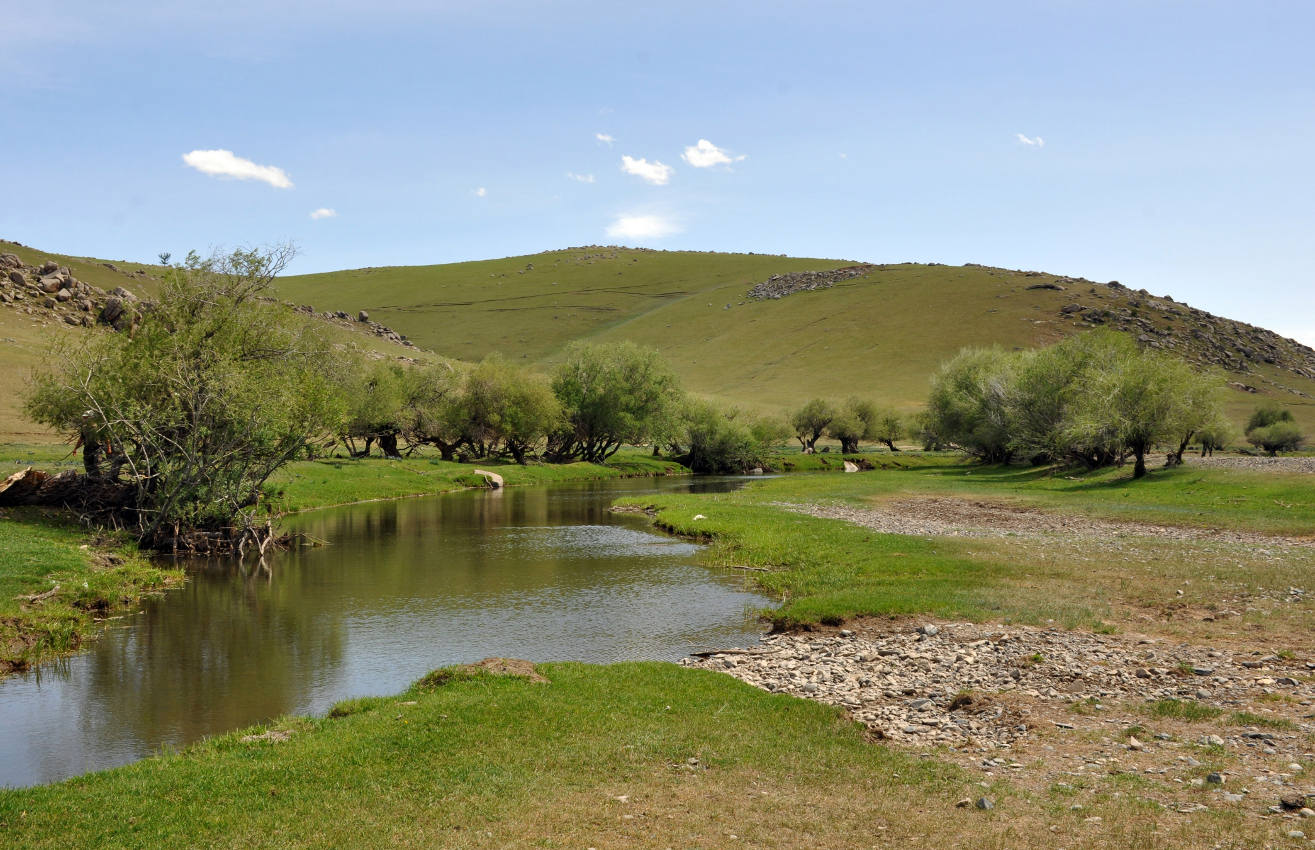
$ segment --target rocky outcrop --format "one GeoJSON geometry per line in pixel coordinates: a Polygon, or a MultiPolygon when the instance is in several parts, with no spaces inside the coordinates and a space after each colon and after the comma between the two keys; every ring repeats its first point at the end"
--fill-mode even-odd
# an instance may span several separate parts
{"type": "Polygon", "coordinates": [[[859,264],[830,270],[798,272],[774,275],[749,290],[748,297],[755,300],[776,300],[795,293],[829,288],[837,283],[866,275],[878,267],[871,264],[859,264]]]}
{"type": "Polygon", "coordinates": [[[141,310],[149,308],[149,302],[141,302],[129,291],[121,287],[109,292],[75,277],[68,268],[53,260],[47,260],[38,265],[26,265],[15,253],[0,254],[0,303],[34,318],[52,320],[75,326],[91,327],[99,323],[121,331],[129,329],[140,317],[141,310]]]}

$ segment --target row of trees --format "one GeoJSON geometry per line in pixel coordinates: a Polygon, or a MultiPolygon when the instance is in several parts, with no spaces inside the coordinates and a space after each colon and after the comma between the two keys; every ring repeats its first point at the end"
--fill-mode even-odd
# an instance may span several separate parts
{"type": "MultiPolygon", "coordinates": [[[[241,250],[203,260],[194,254],[168,271],[157,303],[142,306],[132,333],[89,333],[78,348],[64,351],[31,381],[26,407],[33,419],[70,434],[82,448],[86,481],[96,484],[81,506],[90,513],[112,504],[116,519],[130,515],[143,540],[153,543],[181,529],[219,529],[250,522],[261,488],[275,470],[294,457],[342,443],[356,456],[378,448],[390,457],[431,445],[444,457],[606,461],[623,445],[653,445],[698,472],[741,472],[762,464],[767,453],[792,434],[810,452],[823,436],[838,440],[844,453],[856,451],[862,440],[883,443],[895,452],[905,426],[897,414],[855,397],[840,403],[815,398],[785,418],[761,419],[688,397],[657,352],[630,344],[571,345],[549,376],[539,375],[495,355],[473,366],[442,362],[422,368],[368,359],[329,344],[320,326],[271,302],[269,286],[293,254],[289,247],[269,251],[241,250]]],[[[1038,351],[1007,353],[997,348],[965,350],[939,370],[918,432],[928,447],[957,447],[991,462],[1022,458],[1099,466],[1134,456],[1136,476],[1145,474],[1145,455],[1154,444],[1167,443],[1174,463],[1194,438],[1206,447],[1223,445],[1230,435],[1215,395],[1219,380],[1169,356],[1143,351],[1122,334],[1095,331],[1038,351]]],[[[1272,453],[1301,444],[1290,413],[1276,408],[1259,410],[1246,429],[1248,440],[1272,453]]]]}
{"type": "Polygon", "coordinates": [[[261,489],[272,473],[295,456],[326,451],[340,441],[356,456],[378,448],[389,457],[431,445],[446,459],[505,457],[524,464],[534,454],[550,462],[605,461],[626,443],[660,446],[698,472],[743,471],[761,463],[765,451],[786,437],[783,426],[687,398],[670,368],[656,352],[632,344],[572,345],[550,377],[541,376],[495,355],[472,367],[446,362],[420,368],[371,359],[329,344],[319,325],[274,304],[269,292],[272,281],[293,255],[287,247],[273,250],[241,250],[204,259],[194,254],[168,270],[157,302],[137,305],[140,315],[132,333],[93,333],[56,355],[31,382],[25,404],[31,418],[69,434],[83,451],[84,472],[79,509],[133,522],[142,540],[157,546],[188,530],[250,528],[261,489]]]}
{"type": "Polygon", "coordinates": [[[1134,457],[1134,478],[1146,474],[1145,456],[1154,445],[1167,445],[1170,464],[1178,463],[1193,438],[1215,447],[1226,442],[1229,428],[1216,395],[1223,381],[1173,356],[1141,349],[1125,335],[1110,331],[1095,331],[1034,351],[1006,352],[999,348],[965,349],[936,373],[921,428],[924,444],[955,447],[990,462],[1006,462],[1019,456],[1036,462],[1074,462],[1093,468],[1134,457]]]}
{"type": "Polygon", "coordinates": [[[857,453],[861,441],[875,442],[886,445],[890,451],[900,451],[894,442],[904,437],[903,419],[894,411],[856,397],[852,397],[839,404],[822,399],[813,399],[787,416],[789,427],[806,452],[815,451],[817,442],[824,436],[840,442],[842,453],[857,453]]]}

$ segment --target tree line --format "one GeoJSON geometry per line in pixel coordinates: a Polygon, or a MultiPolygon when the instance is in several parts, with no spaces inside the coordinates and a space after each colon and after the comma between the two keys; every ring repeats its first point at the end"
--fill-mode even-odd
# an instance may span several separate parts
{"type": "MultiPolygon", "coordinates": [[[[1199,368],[1174,356],[1140,347],[1125,334],[1098,329],[1037,350],[1006,352],[998,347],[964,349],[933,376],[926,412],[919,418],[918,433],[926,447],[956,448],[988,462],[1005,463],[1018,459],[1039,463],[1070,463],[1096,469],[1133,458],[1135,479],[1146,475],[1146,455],[1155,445],[1167,447],[1167,465],[1177,465],[1194,440],[1205,454],[1226,445],[1235,434],[1221,407],[1222,376],[1199,368]]],[[[1298,447],[1302,440],[1289,412],[1274,406],[1259,409],[1247,427],[1247,439],[1271,453],[1298,447]]]]}
{"type": "MultiPolygon", "coordinates": [[[[761,417],[689,396],[658,352],[629,343],[569,345],[547,375],[493,355],[474,365],[445,361],[420,366],[379,359],[328,341],[322,325],[278,305],[270,295],[272,282],[292,256],[291,248],[235,251],[202,259],[194,253],[168,269],[157,301],[139,305],[130,333],[88,333],[34,375],[25,405],[31,418],[63,432],[82,450],[84,476],[61,489],[61,498],[90,517],[134,525],[140,539],[152,545],[182,529],[227,529],[252,523],[263,484],[289,460],[343,449],[358,458],[377,450],[394,458],[429,446],[447,460],[504,459],[515,462],[605,462],[623,445],[648,445],[700,473],[744,472],[761,465],[791,435],[810,453],[824,437],[839,441],[842,452],[854,453],[865,440],[898,452],[896,441],[916,435],[926,448],[957,448],[990,462],[1026,460],[1100,466],[1135,458],[1134,476],[1145,475],[1145,454],[1155,444],[1169,444],[1170,462],[1178,462],[1193,439],[1207,449],[1224,445],[1231,434],[1216,397],[1219,378],[1162,353],[1141,350],[1125,335],[1097,330],[1033,352],[966,348],[935,374],[926,411],[910,423],[894,411],[858,397],[811,400],[782,417],[761,417]]],[[[1270,453],[1299,446],[1302,438],[1288,410],[1262,408],[1248,424],[1247,438],[1270,453]]]]}

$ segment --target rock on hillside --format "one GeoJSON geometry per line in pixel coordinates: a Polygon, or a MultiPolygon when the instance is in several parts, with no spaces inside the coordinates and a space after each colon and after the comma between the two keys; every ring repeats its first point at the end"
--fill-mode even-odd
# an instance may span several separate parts
{"type": "Polygon", "coordinates": [[[139,319],[142,310],[149,308],[149,302],[142,302],[131,292],[121,287],[108,291],[75,278],[67,268],[49,259],[38,266],[26,265],[14,253],[2,253],[0,259],[0,302],[23,314],[60,321],[70,325],[90,327],[98,323],[113,327],[117,330],[127,330],[139,319]]]}

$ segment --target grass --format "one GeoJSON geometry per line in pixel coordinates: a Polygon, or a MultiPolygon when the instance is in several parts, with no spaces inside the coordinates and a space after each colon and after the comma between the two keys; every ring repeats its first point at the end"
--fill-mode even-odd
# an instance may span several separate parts
{"type": "Polygon", "coordinates": [[[479,462],[468,464],[442,461],[435,456],[419,455],[407,459],[393,460],[376,457],[353,459],[329,459],[295,462],[281,469],[266,486],[269,506],[277,511],[292,512],[350,503],[428,495],[466,488],[487,486],[486,479],[474,473],[475,468],[492,471],[502,475],[507,486],[538,485],[569,481],[688,474],[687,468],[640,450],[624,450],[611,457],[606,465],[583,463],[518,465],[513,463],[479,462]]]}
{"type": "MultiPolygon", "coordinates": [[[[416,687],[395,697],[355,700],[325,718],[286,718],[271,725],[210,739],[185,751],[53,785],[0,792],[0,829],[13,847],[295,847],[307,846],[580,847],[985,847],[1052,846],[1050,803],[996,784],[984,789],[955,767],[871,743],[834,708],[761,691],[721,675],[651,662],[595,667],[570,663],[539,666],[549,684],[487,674],[450,676],[439,687],[416,687]],[[986,793],[996,802],[992,812],[954,807],[957,798],[986,793]]],[[[1160,819],[1133,800],[1112,795],[1089,807],[1113,826],[1089,835],[1083,846],[1138,848],[1188,846],[1199,823],[1160,819]]],[[[1210,824],[1218,839],[1243,837],[1249,824],[1243,816],[1222,812],[1210,824]]]]}
{"type": "Polygon", "coordinates": [[[73,651],[95,635],[98,620],[132,609],[143,596],[182,583],[182,571],[159,567],[145,560],[129,543],[107,539],[91,541],[86,531],[65,518],[32,509],[0,509],[0,673],[22,669],[57,654],[73,651]],[[32,601],[24,597],[55,590],[54,595],[32,601]]]}
{"type": "Polygon", "coordinates": [[[1151,620],[1167,633],[1195,636],[1217,631],[1214,620],[1225,615],[1279,645],[1303,640],[1310,611],[1306,603],[1285,602],[1287,587],[1301,584],[1315,563],[1315,551],[1290,549],[1277,556],[1261,545],[1123,537],[1092,541],[1040,537],[940,538],[879,534],[859,525],[793,513],[781,504],[841,504],[861,508],[894,499],[950,498],[1002,501],[1053,512],[1122,520],[1173,523],[1309,535],[1315,528],[1315,493],[1300,476],[1260,476],[1228,470],[1161,470],[1134,484],[1124,470],[1109,470],[1074,480],[1029,469],[970,466],[943,458],[923,460],[926,465],[847,475],[794,476],[765,480],[739,492],[721,495],[664,494],[630,502],[655,509],[658,524],[676,533],[711,540],[711,559],[719,564],[756,567],[756,582],[782,604],[767,614],[780,627],[839,623],[855,617],[927,614],[945,617],[1082,627],[1109,634],[1121,624],[1143,630],[1151,620]]]}

